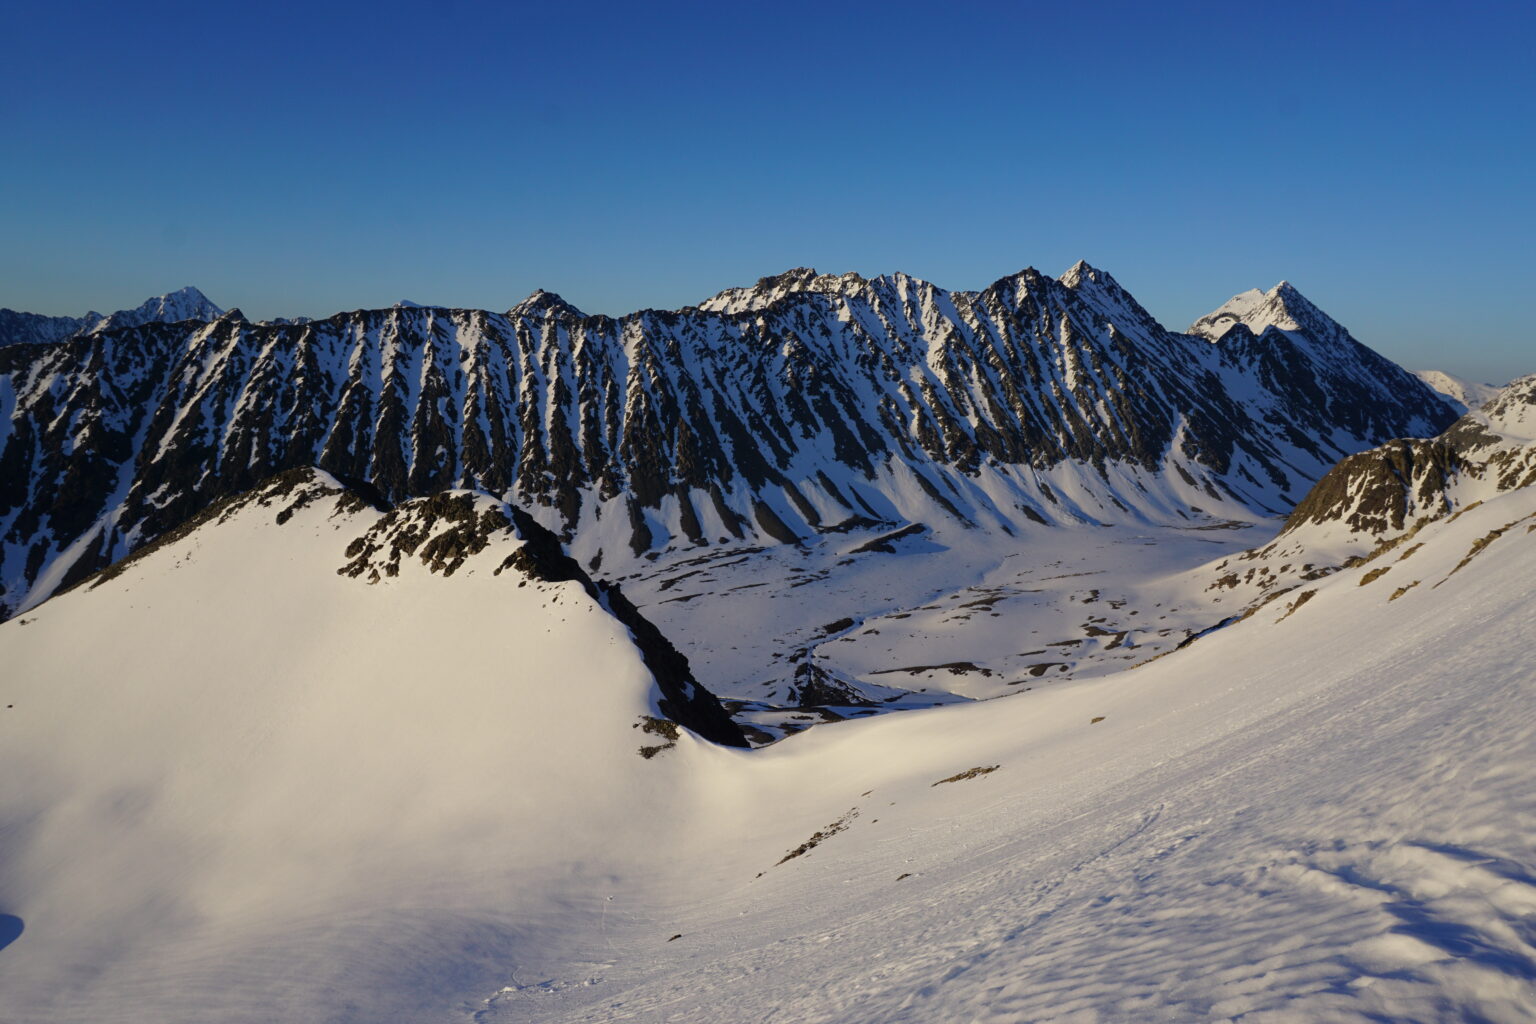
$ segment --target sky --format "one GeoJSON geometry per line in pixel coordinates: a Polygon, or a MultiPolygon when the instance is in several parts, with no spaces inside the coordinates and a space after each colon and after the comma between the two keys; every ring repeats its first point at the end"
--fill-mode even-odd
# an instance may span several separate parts
{"type": "Polygon", "coordinates": [[[900,270],[953,289],[979,288],[1028,265],[1058,275],[1080,258],[1109,271],[1169,327],[1180,328],[1237,292],[1287,279],[1369,345],[1401,363],[1496,383],[1536,370],[1536,338],[1527,309],[1535,272],[1536,6],[1526,3],[1033,3],[470,3],[82,3],[11,1],[2,20],[11,42],[0,78],[0,306],[61,316],[124,308],[188,283],[256,319],[416,302],[503,310],[542,287],[595,314],[680,306],[797,265],[872,275],[900,270]]]}

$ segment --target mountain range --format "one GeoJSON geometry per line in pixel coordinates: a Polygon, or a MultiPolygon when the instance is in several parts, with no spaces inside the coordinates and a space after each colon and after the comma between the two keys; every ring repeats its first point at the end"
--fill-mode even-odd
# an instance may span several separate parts
{"type": "Polygon", "coordinates": [[[15,344],[44,344],[66,340],[74,337],[151,323],[174,323],[186,321],[210,321],[224,315],[224,311],[209,300],[195,287],[185,287],[176,291],[147,300],[138,307],[105,315],[92,311],[78,317],[54,317],[0,308],[0,347],[15,344]]]}
{"type": "Polygon", "coordinates": [[[1368,349],[1288,284],[1238,296],[1182,334],[1162,327],[1108,274],[1080,262],[1057,280],[1028,268],[977,292],[952,292],[900,273],[871,279],[796,269],[676,311],[645,310],[618,319],[586,315],[555,295],[539,291],[505,313],[400,305],[301,323],[251,323],[236,311],[222,313],[191,289],[49,342],[14,340],[0,349],[0,601],[7,616],[131,553],[209,506],[284,470],[313,466],[392,503],[457,487],[488,493],[519,507],[556,533],[585,566],[612,570],[682,548],[797,543],[830,531],[948,521],[1007,536],[1040,524],[1175,522],[1282,515],[1340,458],[1398,436],[1432,436],[1454,420],[1457,411],[1420,380],[1368,349]]]}
{"type": "Polygon", "coordinates": [[[208,305],[151,301],[133,323],[92,321],[0,345],[0,531],[7,616],[0,634],[0,1020],[77,1024],[713,1021],[1175,1020],[1516,1021],[1536,1008],[1536,762],[1529,619],[1536,581],[1536,375],[1486,393],[1441,374],[1412,375],[1365,348],[1288,284],[1237,296],[1181,333],[1162,328],[1106,274],[1080,263],[1058,280],[1027,270],[972,294],[909,279],[791,271],[675,311],[592,318],[542,291],[504,314],[413,305],[259,324],[208,305]]]}

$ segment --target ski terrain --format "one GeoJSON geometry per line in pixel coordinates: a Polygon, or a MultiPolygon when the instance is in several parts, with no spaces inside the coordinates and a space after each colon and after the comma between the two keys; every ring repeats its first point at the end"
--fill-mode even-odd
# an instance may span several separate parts
{"type": "Polygon", "coordinates": [[[153,321],[0,348],[0,666],[0,1024],[508,1024],[522,1022],[1332,1021],[1514,1024],[1536,1016],[1536,679],[1530,613],[1536,594],[1536,375],[1519,379],[1464,412],[1358,342],[1287,284],[1241,294],[1181,334],[1160,327],[1109,276],[1082,263],[1057,280],[1027,270],[978,293],[950,293],[911,278],[788,272],[675,312],[589,318],[541,292],[504,315],[401,304],[313,322],[153,321]]]}
{"type": "MultiPolygon", "coordinates": [[[[0,1021],[854,1021],[1155,1019],[1521,1021],[1536,1003],[1536,764],[1528,615],[1536,572],[1536,488],[1518,488],[1432,522],[1373,561],[1329,573],[1160,658],[1006,696],[831,723],[750,752],[648,731],[661,695],[632,634],[576,581],[553,583],[502,567],[526,540],[493,529],[482,548],[407,509],[393,521],[320,476],[315,486],[235,504],[122,567],[0,626],[6,673],[0,769],[0,910],[24,929],[0,954],[0,1021]]],[[[1180,533],[1165,560],[1132,533],[1087,526],[1018,542],[1067,566],[1131,565],[1123,580],[1196,606],[1210,602],[1200,544],[1224,558],[1265,526],[1180,533]]],[[[947,554],[897,542],[879,556],[919,577],[947,554]]],[[[476,522],[499,503],[466,495],[476,522]]]]}

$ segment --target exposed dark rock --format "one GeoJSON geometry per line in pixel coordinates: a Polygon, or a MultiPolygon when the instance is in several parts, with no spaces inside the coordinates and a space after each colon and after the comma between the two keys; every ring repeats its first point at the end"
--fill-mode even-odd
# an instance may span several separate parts
{"type": "Polygon", "coordinates": [[[879,536],[852,549],[849,554],[866,553],[883,553],[894,554],[896,550],[894,543],[904,538],[924,533],[928,528],[923,523],[913,523],[898,530],[879,536]]]}
{"type": "MultiPolygon", "coordinates": [[[[281,471],[315,465],[392,503],[453,488],[487,491],[554,524],[567,541],[595,514],[627,516],[629,555],[644,556],[673,543],[708,544],[700,491],[731,538],[790,542],[859,517],[877,523],[904,514],[872,483],[885,468],[907,475],[944,514],[968,523],[970,481],[989,467],[1006,467],[1062,519],[1058,496],[1037,474],[1075,460],[1106,488],[1111,463],[1155,471],[1177,465],[1201,490],[1259,507],[1283,508],[1346,449],[1444,428],[1451,413],[1421,382],[1367,350],[1295,293],[1279,289],[1275,299],[1295,326],[1255,333],[1238,324],[1217,343],[1164,330],[1107,275],[1084,264],[1057,281],[1027,269],[978,292],[948,292],[906,277],[784,275],[678,313],[646,311],[619,319],[582,316],[562,301],[536,296],[505,314],[420,307],[354,311],[307,323],[251,323],[235,311],[208,322],[117,324],[49,343],[0,345],[0,373],[16,400],[0,449],[0,602],[16,608],[53,561],[111,516],[76,572],[120,558],[214,504],[281,471]],[[1262,398],[1262,418],[1224,391],[1228,379],[1262,398]],[[676,498],[676,527],[657,511],[676,498]]],[[[447,540],[432,556],[446,571],[462,554],[447,540]]],[[[1026,501],[1018,515],[1049,521],[1026,501]]]]}

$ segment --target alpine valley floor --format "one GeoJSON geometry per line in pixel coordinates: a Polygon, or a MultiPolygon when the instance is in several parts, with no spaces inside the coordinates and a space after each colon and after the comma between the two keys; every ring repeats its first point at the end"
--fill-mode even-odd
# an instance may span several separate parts
{"type": "Polygon", "coordinates": [[[0,627],[5,663],[0,729],[0,910],[26,927],[0,954],[0,1022],[535,1021],[1529,1021],[1536,1012],[1536,688],[1530,612],[1536,593],[1536,488],[1525,487],[1423,527],[1413,545],[1325,576],[1258,606],[1219,581],[1224,561],[1271,538],[1274,522],[1202,524],[1213,529],[1045,528],[1002,550],[957,530],[740,554],[737,566],[664,560],[624,583],[633,600],[693,658],[699,677],[771,738],[836,717],[754,751],[714,746],[683,733],[650,758],[635,753],[655,690],[621,627],[574,582],[519,586],[491,570],[517,542],[509,536],[446,580],[410,562],[375,586],[336,574],[349,538],[380,514],[316,500],[278,524],[256,505],[167,543],[96,588],[77,588],[0,627]],[[813,675],[851,700],[805,721],[784,707],[792,688],[813,675]],[[730,637],[730,622],[762,621],[763,632],[730,637]]]}

